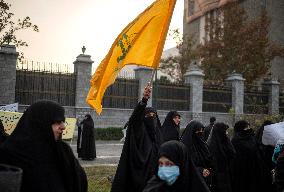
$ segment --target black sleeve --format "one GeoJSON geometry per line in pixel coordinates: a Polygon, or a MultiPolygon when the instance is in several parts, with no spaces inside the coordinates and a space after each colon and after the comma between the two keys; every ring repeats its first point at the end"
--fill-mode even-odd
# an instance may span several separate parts
{"type": "Polygon", "coordinates": [[[134,110],[131,116],[130,117],[128,125],[128,127],[133,127],[131,128],[135,129],[135,132],[140,130],[136,130],[139,129],[142,123],[143,119],[144,112],[147,105],[147,101],[148,101],[147,99],[143,98],[136,106],[134,109],[134,110]]]}
{"type": "Polygon", "coordinates": [[[154,175],[147,183],[146,187],[143,190],[143,192],[165,192],[165,182],[164,182],[157,178],[158,177],[154,175]]]}
{"type": "Polygon", "coordinates": [[[282,154],[278,159],[277,161],[277,165],[275,171],[275,182],[278,186],[279,188],[284,189],[284,157],[282,154]]]}
{"type": "Polygon", "coordinates": [[[70,146],[66,143],[62,141],[60,146],[62,147],[60,151],[61,153],[59,158],[62,164],[61,165],[61,170],[69,186],[72,191],[81,192],[87,192],[88,188],[88,183],[86,174],[84,170],[81,166],[79,162],[74,155],[72,150],[70,146]]]}

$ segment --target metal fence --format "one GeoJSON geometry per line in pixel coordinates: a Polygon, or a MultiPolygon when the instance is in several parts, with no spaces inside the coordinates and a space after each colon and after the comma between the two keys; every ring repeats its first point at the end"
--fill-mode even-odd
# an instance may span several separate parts
{"type": "Polygon", "coordinates": [[[232,106],[232,92],[231,87],[223,86],[214,86],[210,85],[212,86],[205,86],[203,90],[203,112],[223,112],[225,113],[229,112],[229,111],[232,106]]]}
{"type": "Polygon", "coordinates": [[[29,61],[25,61],[17,64],[16,77],[16,102],[19,102],[21,104],[29,105],[33,103],[38,100],[45,99],[52,100],[57,102],[64,106],[74,106],[75,104],[76,75],[72,72],[71,66],[70,68],[66,65],[53,64],[47,63],[49,64],[44,63],[29,61]]]}
{"type": "Polygon", "coordinates": [[[114,84],[107,88],[107,89],[104,96],[103,103],[103,107],[108,108],[122,108],[131,109],[135,107],[137,103],[138,99],[138,95],[139,81],[134,79],[118,78],[117,78],[114,84]]]}
{"type": "Polygon", "coordinates": [[[265,87],[257,86],[253,86],[247,85],[246,88],[244,95],[244,113],[249,114],[267,114],[268,112],[269,93],[268,90],[265,89],[265,87]]]}
{"type": "MultiPolygon", "coordinates": [[[[73,66],[28,61],[24,61],[17,64],[16,77],[16,102],[28,105],[33,103],[37,100],[44,99],[53,100],[64,106],[75,106],[76,76],[73,66]]],[[[189,85],[179,84],[157,80],[153,83],[153,107],[159,110],[168,110],[189,111],[190,101],[190,89],[189,85]]],[[[139,81],[134,78],[134,74],[130,75],[126,74],[120,74],[113,85],[107,88],[103,101],[104,108],[116,108],[133,109],[137,103],[139,90],[139,81]]],[[[203,91],[203,112],[220,112],[227,113],[232,107],[232,88],[226,85],[205,84],[203,91]]],[[[269,92],[265,87],[246,85],[244,97],[244,113],[249,114],[268,114],[268,104],[269,92]]],[[[284,113],[284,93],[280,94],[279,109],[280,113],[284,113]]]]}
{"type": "Polygon", "coordinates": [[[189,86],[181,84],[169,83],[165,83],[157,81],[153,83],[153,107],[154,107],[159,110],[171,110],[184,111],[188,111],[189,109],[190,88],[189,86]]]}
{"type": "Polygon", "coordinates": [[[284,115],[284,93],[280,93],[279,100],[279,113],[284,115]]]}

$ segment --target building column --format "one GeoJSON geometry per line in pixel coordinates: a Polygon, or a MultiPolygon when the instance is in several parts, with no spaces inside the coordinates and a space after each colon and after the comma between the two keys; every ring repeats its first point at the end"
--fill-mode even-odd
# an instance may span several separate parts
{"type": "Polygon", "coordinates": [[[90,87],[90,81],[92,73],[92,64],[93,62],[90,55],[81,54],[77,57],[76,61],[73,62],[74,66],[74,71],[76,75],[76,84],[75,103],[75,107],[89,107],[85,100],[88,94],[90,87]]]}
{"type": "MultiPolygon", "coordinates": [[[[135,69],[134,68],[135,74],[135,78],[139,80],[138,98],[139,102],[142,99],[145,86],[151,81],[153,70],[149,68],[143,67],[139,67],[135,69]]],[[[152,106],[152,92],[150,98],[148,101],[147,106],[152,106]]],[[[153,93],[153,90],[152,91],[153,93]]]]}
{"type": "Polygon", "coordinates": [[[205,76],[202,70],[194,63],[193,64],[192,63],[184,76],[185,80],[185,84],[190,85],[190,104],[189,109],[191,113],[192,111],[192,117],[195,118],[201,118],[199,117],[200,115],[198,114],[202,113],[203,97],[203,86],[204,76],[205,76]]]}
{"type": "Polygon", "coordinates": [[[279,99],[280,83],[276,80],[265,80],[263,84],[266,89],[267,89],[269,93],[268,110],[269,114],[279,114],[279,99]]]}
{"type": "Polygon", "coordinates": [[[232,107],[234,111],[235,114],[238,115],[243,114],[244,104],[244,83],[245,79],[243,78],[241,74],[233,73],[226,79],[229,82],[232,88],[232,107]]]}
{"type": "Polygon", "coordinates": [[[15,103],[15,97],[16,77],[16,71],[17,59],[19,54],[16,50],[16,47],[13,45],[2,45],[0,48],[0,86],[1,90],[0,99],[0,104],[4,105],[8,104],[15,103]]]}

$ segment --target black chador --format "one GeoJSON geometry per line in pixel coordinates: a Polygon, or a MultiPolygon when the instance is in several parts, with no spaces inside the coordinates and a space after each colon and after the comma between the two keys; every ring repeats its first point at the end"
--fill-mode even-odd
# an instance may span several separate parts
{"type": "MultiPolygon", "coordinates": [[[[274,146],[266,145],[265,146],[262,142],[262,138],[264,129],[264,125],[265,126],[272,124],[273,124],[273,122],[268,120],[266,120],[257,131],[255,135],[255,137],[259,152],[260,152],[261,157],[265,163],[267,173],[265,174],[267,175],[271,175],[271,170],[275,168],[275,166],[273,162],[272,163],[272,158],[274,151],[274,146]]],[[[275,185],[272,184],[272,177],[269,177],[268,187],[270,190],[272,192],[276,191],[275,185]]]]}
{"type": "Polygon", "coordinates": [[[4,127],[1,120],[0,121],[0,145],[8,138],[8,134],[5,132],[4,127]]]}
{"type": "Polygon", "coordinates": [[[167,115],[164,122],[162,126],[162,131],[164,142],[172,140],[179,140],[180,128],[180,123],[176,124],[173,119],[176,117],[180,117],[180,115],[176,112],[178,111],[170,111],[167,115]]]}
{"type": "Polygon", "coordinates": [[[55,138],[55,134],[52,125],[57,124],[62,125],[65,120],[64,113],[64,108],[56,103],[49,101],[39,101],[29,106],[20,119],[14,131],[2,145],[0,149],[0,163],[8,164],[19,167],[23,170],[23,175],[21,188],[21,192],[87,192],[87,179],[84,171],[76,159],[70,147],[64,142],[59,137],[55,138]]]}
{"type": "Polygon", "coordinates": [[[232,139],[232,143],[236,151],[236,156],[232,162],[231,166],[232,184],[232,192],[238,192],[242,191],[247,192],[257,192],[261,191],[262,192],[271,191],[267,185],[269,178],[264,161],[261,157],[255,139],[253,130],[249,126],[248,122],[241,120],[236,123],[234,127],[234,135],[232,139]]]}
{"type": "Polygon", "coordinates": [[[154,174],[154,170],[158,159],[158,150],[160,145],[162,141],[160,130],[161,127],[159,119],[156,112],[153,108],[146,108],[147,103],[147,99],[143,98],[138,104],[135,108],[129,120],[125,141],[115,177],[113,182],[111,192],[141,192],[145,186],[149,178],[154,174]]]}
{"type": "Polygon", "coordinates": [[[172,161],[175,165],[179,167],[179,175],[175,182],[171,186],[164,180],[160,179],[159,174],[156,172],[154,176],[148,181],[147,185],[143,191],[144,192],[210,192],[210,191],[201,175],[197,169],[188,155],[187,147],[182,143],[178,141],[169,141],[162,144],[160,148],[159,157],[165,157],[172,161]]]}
{"type": "Polygon", "coordinates": [[[259,149],[262,156],[262,157],[266,163],[269,170],[272,170],[274,167],[274,165],[271,159],[273,155],[274,151],[274,147],[273,146],[265,145],[262,143],[262,139],[264,128],[264,126],[266,126],[274,123],[270,121],[265,121],[257,131],[255,135],[256,142],[258,146],[258,150],[259,149]]]}
{"type": "Polygon", "coordinates": [[[85,118],[80,124],[80,134],[78,134],[78,140],[79,138],[78,146],[77,146],[79,150],[78,151],[78,156],[82,158],[84,160],[92,160],[97,157],[96,156],[95,136],[95,134],[94,123],[92,118],[88,113],[85,117],[85,118]]]}
{"type": "Polygon", "coordinates": [[[203,141],[203,135],[204,125],[198,121],[191,121],[187,126],[183,133],[181,137],[181,142],[185,144],[187,147],[190,155],[194,163],[204,177],[205,180],[210,189],[210,190],[214,191],[215,184],[214,175],[214,164],[213,157],[209,151],[208,145],[203,141]]]}
{"type": "Polygon", "coordinates": [[[211,133],[211,134],[207,142],[210,150],[214,158],[216,171],[215,169],[216,187],[216,191],[221,192],[232,192],[232,190],[230,178],[231,178],[230,171],[230,164],[236,153],[234,148],[231,142],[226,133],[227,129],[229,128],[227,124],[221,123],[216,123],[213,127],[211,133]]]}

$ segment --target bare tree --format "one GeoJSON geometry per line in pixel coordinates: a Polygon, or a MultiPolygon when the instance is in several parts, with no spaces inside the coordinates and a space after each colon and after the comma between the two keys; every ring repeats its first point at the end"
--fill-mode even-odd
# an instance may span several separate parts
{"type": "MultiPolygon", "coordinates": [[[[37,25],[32,24],[30,17],[26,16],[26,17],[22,19],[17,19],[15,22],[14,16],[14,12],[13,14],[10,10],[11,5],[4,1],[5,0],[0,0],[0,45],[7,44],[13,44],[17,47],[27,47],[28,43],[25,41],[17,37],[16,34],[18,31],[30,29],[33,31],[38,32],[39,30],[37,25]]],[[[23,58],[23,53],[21,53],[21,58],[23,58]]]]}

